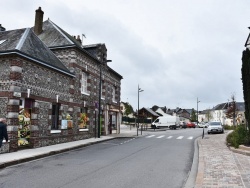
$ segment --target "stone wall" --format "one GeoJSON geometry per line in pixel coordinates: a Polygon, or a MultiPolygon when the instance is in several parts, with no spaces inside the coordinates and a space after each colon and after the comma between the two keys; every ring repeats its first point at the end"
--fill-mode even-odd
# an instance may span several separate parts
{"type": "MultiPolygon", "coordinates": [[[[28,98],[33,100],[33,106],[31,110],[30,141],[30,147],[35,148],[82,139],[90,138],[94,136],[94,128],[96,124],[96,116],[95,105],[99,99],[100,66],[100,62],[79,50],[70,48],[61,50],[54,51],[55,54],[76,77],[72,77],[45,67],[29,60],[18,57],[4,58],[0,59],[0,113],[6,115],[8,124],[8,133],[11,141],[8,145],[8,151],[14,151],[18,150],[18,135],[19,121],[18,119],[20,99],[28,98]],[[69,113],[72,117],[73,125],[72,129],[63,129],[59,132],[55,133],[51,131],[52,104],[59,102],[61,105],[59,116],[59,127],[63,118],[61,114],[69,113]],[[88,124],[89,131],[80,131],[78,125],[80,112],[83,108],[87,110],[88,124]],[[81,76],[83,71],[88,75],[87,86],[89,94],[81,94],[81,76]],[[57,101],[56,95],[59,96],[57,101]],[[28,96],[28,88],[30,92],[28,96]]],[[[106,105],[111,105],[116,106],[119,110],[120,92],[120,78],[111,72],[107,66],[103,66],[102,86],[102,101],[101,108],[106,111],[106,105]],[[114,86],[116,90],[115,101],[113,101],[112,92],[114,86]]]]}

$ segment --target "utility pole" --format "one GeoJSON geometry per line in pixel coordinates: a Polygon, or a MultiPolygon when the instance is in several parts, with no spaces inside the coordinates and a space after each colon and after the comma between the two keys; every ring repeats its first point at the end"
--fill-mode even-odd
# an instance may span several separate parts
{"type": "Polygon", "coordinates": [[[139,83],[138,85],[138,104],[137,117],[137,137],[138,135],[139,121],[139,93],[145,91],[140,88],[139,87],[139,83]]]}

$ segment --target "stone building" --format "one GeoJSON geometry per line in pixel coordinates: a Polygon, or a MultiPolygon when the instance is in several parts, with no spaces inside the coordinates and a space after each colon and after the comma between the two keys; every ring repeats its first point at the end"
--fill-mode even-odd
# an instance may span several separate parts
{"type": "Polygon", "coordinates": [[[43,12],[40,7],[36,10],[35,23],[35,27],[7,31],[1,25],[0,36],[0,114],[7,116],[8,132],[10,138],[9,151],[16,151],[20,148],[33,148],[88,138],[96,136],[97,129],[99,102],[99,94],[101,94],[101,102],[100,106],[101,110],[101,126],[103,134],[109,134],[109,128],[112,122],[115,123],[115,127],[119,130],[120,99],[121,83],[122,76],[110,68],[107,64],[107,49],[104,43],[83,46],[79,37],[73,37],[50,20],[43,21],[43,12]]]}

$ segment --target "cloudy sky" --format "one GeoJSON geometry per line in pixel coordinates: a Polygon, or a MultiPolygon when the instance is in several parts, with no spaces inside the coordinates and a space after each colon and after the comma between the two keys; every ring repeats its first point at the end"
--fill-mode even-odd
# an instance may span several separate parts
{"type": "Polygon", "coordinates": [[[140,95],[140,107],[165,106],[169,108],[197,108],[197,97],[199,101],[199,110],[211,108],[220,103],[227,102],[233,94],[238,102],[243,102],[243,97],[241,77],[241,58],[245,42],[249,33],[250,19],[250,0],[120,0],[72,0],[68,1],[62,0],[1,0],[0,12],[1,24],[8,30],[30,27],[34,26],[35,10],[40,6],[44,12],[44,20],[50,19],[70,34],[75,35],[86,34],[83,44],[105,43],[108,50],[108,58],[113,61],[108,65],[123,76],[121,101],[128,102],[136,109],[138,104],[138,84],[144,91],[140,95]]]}

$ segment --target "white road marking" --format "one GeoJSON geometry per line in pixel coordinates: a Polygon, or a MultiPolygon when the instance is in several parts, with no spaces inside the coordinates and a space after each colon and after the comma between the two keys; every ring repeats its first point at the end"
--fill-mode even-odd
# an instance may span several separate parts
{"type": "MultiPolygon", "coordinates": [[[[167,135],[156,136],[158,137],[155,136],[157,135],[148,135],[150,136],[146,136],[146,138],[152,138],[153,137],[159,138],[163,138],[167,135]]],[[[179,136],[175,139],[182,139],[185,137],[183,136],[179,136]]],[[[172,139],[173,137],[174,136],[170,136],[166,137],[166,139],[172,139]]],[[[189,136],[188,138],[187,136],[187,139],[192,140],[193,138],[193,136],[189,136]]]]}
{"type": "Polygon", "coordinates": [[[180,136],[175,139],[181,139],[185,136],[180,136]]]}
{"type": "Polygon", "coordinates": [[[156,136],[154,135],[149,135],[151,136],[147,136],[146,138],[150,138],[156,136]]]}
{"type": "Polygon", "coordinates": [[[162,138],[166,136],[164,135],[160,135],[162,136],[158,136],[157,138],[162,138]]]}

